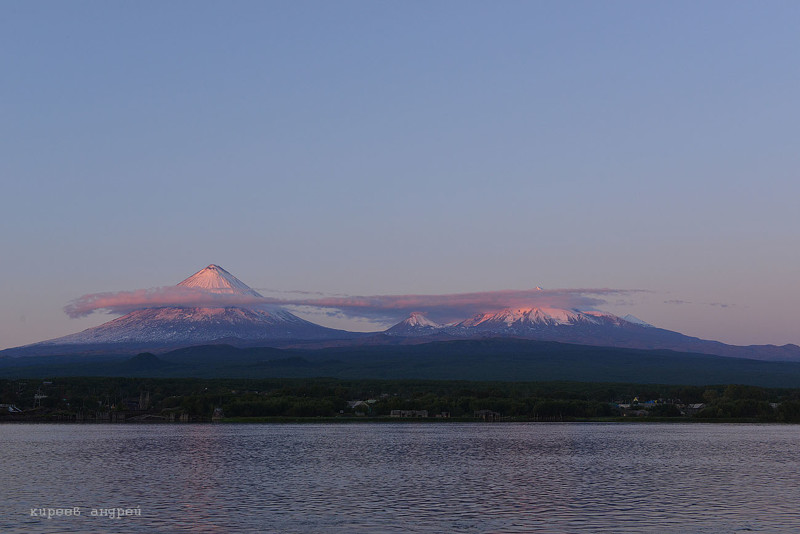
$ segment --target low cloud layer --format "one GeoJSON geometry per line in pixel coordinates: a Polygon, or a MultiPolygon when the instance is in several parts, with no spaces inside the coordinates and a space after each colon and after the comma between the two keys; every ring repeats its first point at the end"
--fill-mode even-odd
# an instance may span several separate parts
{"type": "MultiPolygon", "coordinates": [[[[735,304],[715,302],[702,302],[696,304],[700,305],[709,306],[715,307],[724,308],[734,307],[735,304]]],[[[695,304],[691,301],[676,299],[662,301],[666,304],[681,305],[688,305],[695,304]]]]}
{"type": "Polygon", "coordinates": [[[436,321],[446,322],[467,318],[477,313],[496,311],[506,308],[531,307],[547,307],[589,310],[605,304],[608,297],[624,295],[641,291],[604,288],[511,290],[439,295],[397,295],[343,296],[312,298],[276,298],[214,293],[192,288],[172,286],[163,288],[84,295],[63,308],[70,317],[82,317],[99,310],[121,315],[139,309],[159,307],[272,307],[276,306],[307,307],[330,311],[351,318],[361,318],[373,320],[399,320],[413,312],[424,312],[436,321]]]}
{"type": "Polygon", "coordinates": [[[248,295],[215,293],[195,288],[189,288],[178,286],[165,287],[130,291],[108,292],[85,295],[69,303],[64,309],[65,313],[73,318],[86,316],[96,311],[103,311],[114,314],[124,314],[140,309],[166,307],[177,307],[181,308],[196,307],[227,307],[231,306],[246,307],[254,307],[268,305],[270,299],[248,295]]]}
{"type": "Polygon", "coordinates": [[[285,305],[304,305],[338,310],[349,317],[363,317],[380,320],[385,319],[400,319],[412,312],[423,312],[433,319],[442,322],[446,322],[467,318],[477,313],[496,311],[507,308],[533,307],[576,308],[584,310],[593,309],[606,303],[606,296],[632,292],[630,290],[581,288],[583,289],[527,290],[508,290],[455,294],[435,295],[381,295],[375,296],[322,298],[301,302],[286,302],[285,305]]]}

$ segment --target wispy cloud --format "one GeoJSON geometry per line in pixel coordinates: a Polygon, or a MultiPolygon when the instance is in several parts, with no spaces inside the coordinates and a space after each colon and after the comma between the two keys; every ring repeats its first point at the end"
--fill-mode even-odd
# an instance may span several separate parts
{"type": "MultiPolygon", "coordinates": [[[[722,308],[727,308],[736,306],[734,304],[715,302],[704,302],[700,303],[697,303],[697,305],[717,307],[722,308]]],[[[671,300],[665,300],[663,304],[682,305],[692,305],[696,303],[690,301],[675,299],[671,300]]]]}
{"type": "Polygon", "coordinates": [[[292,290],[284,290],[268,288],[254,288],[258,291],[273,294],[286,294],[309,295],[323,296],[330,295],[320,291],[292,290]]]}
{"type": "Polygon", "coordinates": [[[606,299],[643,291],[636,290],[600,288],[507,290],[439,295],[397,295],[341,296],[313,298],[275,298],[213,293],[191,288],[171,286],[153,289],[84,295],[66,306],[65,311],[70,317],[80,317],[98,311],[121,314],[138,309],[157,307],[220,307],[231,306],[264,307],[274,306],[309,307],[348,317],[375,320],[391,320],[400,318],[414,311],[425,312],[435,320],[446,322],[469,317],[477,313],[517,307],[545,307],[593,309],[606,303],[606,299]]]}
{"type": "Polygon", "coordinates": [[[124,314],[138,309],[162,307],[227,307],[232,306],[249,307],[269,305],[271,299],[247,295],[215,293],[199,289],[176,286],[128,291],[97,293],[85,295],[69,303],[64,309],[65,313],[73,318],[85,316],[97,311],[104,311],[115,314],[124,314]]]}
{"type": "Polygon", "coordinates": [[[710,303],[706,303],[707,305],[717,307],[723,308],[727,308],[735,306],[734,304],[722,303],[716,302],[712,302],[710,303]]]}
{"type": "Polygon", "coordinates": [[[520,290],[506,290],[455,294],[433,295],[387,295],[332,297],[295,302],[283,302],[287,305],[302,305],[336,309],[350,317],[367,317],[373,319],[395,319],[416,311],[424,312],[437,320],[445,322],[468,317],[477,313],[517,307],[547,307],[591,309],[606,303],[607,296],[631,293],[633,290],[579,288],[547,290],[538,289],[520,290]]]}

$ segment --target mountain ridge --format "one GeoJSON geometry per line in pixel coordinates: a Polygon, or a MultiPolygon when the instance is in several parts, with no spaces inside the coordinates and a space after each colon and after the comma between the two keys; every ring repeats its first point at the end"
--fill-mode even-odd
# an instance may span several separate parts
{"type": "Polygon", "coordinates": [[[182,347],[224,342],[239,347],[253,346],[310,348],[350,347],[388,345],[415,345],[441,341],[501,337],[577,344],[590,346],[703,353],[729,357],[778,361],[800,361],[800,347],[790,344],[781,346],[769,345],[736,346],[698,338],[659,328],[630,315],[623,317],[601,312],[549,307],[517,307],[476,314],[472,317],[448,324],[440,324],[428,318],[423,311],[413,312],[405,319],[381,332],[364,333],[333,329],[305,320],[272,303],[219,265],[211,264],[173,286],[214,296],[209,306],[162,306],[134,310],[123,316],[77,333],[24,346],[0,351],[0,357],[42,356],[52,354],[132,354],[138,351],[165,352],[182,347]],[[246,301],[249,305],[221,305],[226,300],[246,301]]]}

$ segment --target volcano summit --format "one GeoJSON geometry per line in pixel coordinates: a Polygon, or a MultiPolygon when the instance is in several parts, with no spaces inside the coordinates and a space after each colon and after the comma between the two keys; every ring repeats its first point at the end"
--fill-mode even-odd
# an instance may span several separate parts
{"type": "Polygon", "coordinates": [[[121,317],[85,331],[10,350],[23,355],[65,354],[85,352],[127,353],[140,350],[159,350],[210,343],[227,343],[237,345],[250,345],[260,342],[338,339],[352,337],[350,333],[321,326],[302,319],[282,308],[257,302],[264,297],[220,266],[212,264],[179,283],[175,288],[191,295],[193,300],[205,298],[211,305],[185,307],[172,305],[134,310],[121,317]],[[244,306],[214,305],[214,301],[236,301],[236,296],[253,305],[244,306]]]}

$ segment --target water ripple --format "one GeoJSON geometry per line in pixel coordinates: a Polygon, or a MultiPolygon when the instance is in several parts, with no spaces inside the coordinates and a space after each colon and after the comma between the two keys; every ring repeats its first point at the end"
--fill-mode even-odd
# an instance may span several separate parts
{"type": "Polygon", "coordinates": [[[574,532],[770,532],[800,530],[799,427],[774,425],[626,424],[373,424],[351,425],[4,425],[0,437],[3,453],[1,532],[289,532],[460,532],[473,533],[574,532]],[[30,507],[81,507],[82,517],[30,518],[30,507]],[[89,516],[91,509],[140,507],[141,516],[116,519],[89,516]]]}

